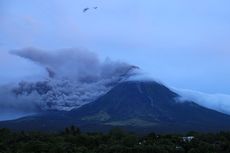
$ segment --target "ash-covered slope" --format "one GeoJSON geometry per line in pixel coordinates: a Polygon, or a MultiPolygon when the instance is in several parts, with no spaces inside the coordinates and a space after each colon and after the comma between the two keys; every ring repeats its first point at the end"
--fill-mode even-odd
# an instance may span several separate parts
{"type": "Polygon", "coordinates": [[[95,101],[73,110],[69,112],[58,111],[54,112],[48,112],[33,116],[23,118],[16,120],[4,122],[0,122],[0,127],[8,127],[16,129],[22,129],[28,126],[30,130],[36,129],[37,130],[56,130],[74,124],[87,131],[103,131],[112,127],[117,126],[138,132],[148,132],[152,131],[159,132],[181,132],[193,130],[202,131],[209,131],[230,130],[230,116],[205,108],[193,102],[181,102],[177,101],[178,95],[163,85],[156,82],[126,81],[118,84],[107,93],[99,98],[95,101]]]}

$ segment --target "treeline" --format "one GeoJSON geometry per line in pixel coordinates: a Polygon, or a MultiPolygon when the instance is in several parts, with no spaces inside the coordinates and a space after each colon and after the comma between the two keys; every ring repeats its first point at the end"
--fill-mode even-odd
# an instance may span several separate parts
{"type": "Polygon", "coordinates": [[[116,128],[105,134],[99,133],[81,133],[80,129],[73,126],[69,127],[71,128],[66,128],[63,132],[57,133],[26,132],[13,132],[8,129],[0,129],[0,153],[230,153],[230,132],[210,133],[202,133],[190,132],[185,135],[170,134],[164,135],[158,135],[154,133],[151,133],[145,136],[140,136],[130,133],[123,132],[122,130],[116,128]]]}

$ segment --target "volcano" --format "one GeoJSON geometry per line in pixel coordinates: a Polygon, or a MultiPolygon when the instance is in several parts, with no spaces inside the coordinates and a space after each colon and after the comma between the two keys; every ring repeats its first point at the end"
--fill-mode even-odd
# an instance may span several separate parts
{"type": "Polygon", "coordinates": [[[55,131],[71,125],[75,125],[79,127],[84,131],[105,131],[115,127],[123,128],[126,130],[142,133],[153,132],[164,132],[169,133],[176,132],[197,131],[210,132],[230,129],[230,116],[201,106],[192,101],[186,101],[182,102],[178,100],[180,96],[162,84],[152,81],[124,81],[126,82],[119,83],[108,92],[93,102],[84,105],[79,108],[68,111],[47,111],[34,115],[21,118],[15,120],[0,122],[0,127],[6,127],[17,130],[21,130],[25,129],[36,130],[55,131]]]}

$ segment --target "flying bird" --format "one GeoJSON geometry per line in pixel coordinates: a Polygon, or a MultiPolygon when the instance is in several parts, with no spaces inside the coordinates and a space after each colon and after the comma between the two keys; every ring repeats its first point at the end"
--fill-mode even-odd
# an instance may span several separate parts
{"type": "Polygon", "coordinates": [[[92,7],[95,9],[99,8],[96,6],[97,7],[92,7]]]}
{"type": "Polygon", "coordinates": [[[83,14],[84,13],[90,9],[88,8],[84,8],[83,10],[83,14]]]}

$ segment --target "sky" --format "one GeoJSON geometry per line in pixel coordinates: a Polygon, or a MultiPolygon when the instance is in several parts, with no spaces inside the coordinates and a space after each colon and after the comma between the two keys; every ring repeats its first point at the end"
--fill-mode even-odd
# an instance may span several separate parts
{"type": "Polygon", "coordinates": [[[32,47],[44,50],[48,52],[54,52],[63,48],[80,48],[89,50],[98,54],[101,59],[108,57],[112,59],[124,61],[139,66],[147,73],[157,80],[159,80],[172,87],[188,89],[210,93],[217,93],[230,94],[230,73],[229,69],[230,65],[230,0],[194,0],[190,1],[178,0],[94,0],[51,0],[47,1],[37,0],[0,0],[0,84],[22,79],[38,77],[44,70],[31,62],[16,56],[9,54],[10,50],[32,47]],[[87,7],[91,8],[83,14],[82,10],[87,7]],[[93,9],[96,5],[98,9],[93,9]]]}

